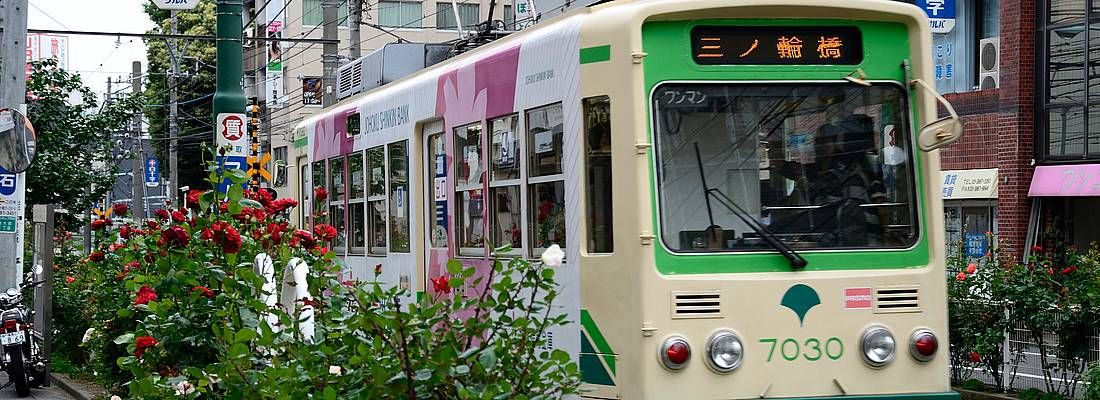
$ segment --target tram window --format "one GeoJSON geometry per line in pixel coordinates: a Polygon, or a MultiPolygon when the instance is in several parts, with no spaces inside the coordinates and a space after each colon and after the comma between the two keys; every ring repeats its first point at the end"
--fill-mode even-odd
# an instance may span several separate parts
{"type": "Polygon", "coordinates": [[[365,228],[366,219],[364,213],[365,187],[364,166],[364,152],[357,152],[347,156],[348,178],[348,200],[349,250],[349,254],[363,254],[366,241],[365,228]]]}
{"type": "Polygon", "coordinates": [[[523,228],[520,171],[521,159],[519,153],[519,137],[516,133],[518,122],[518,115],[510,115],[490,121],[491,136],[490,151],[491,170],[489,195],[487,200],[489,208],[491,244],[494,248],[508,245],[512,247],[511,254],[523,255],[523,243],[522,226],[523,228]]]}
{"type": "Polygon", "coordinates": [[[772,249],[757,231],[741,221],[741,217],[756,219],[780,240],[797,249],[860,248],[906,248],[917,241],[916,192],[906,90],[902,85],[878,83],[868,86],[839,82],[814,84],[760,83],[747,84],[687,83],[661,85],[652,96],[657,155],[662,244],[673,250],[703,252],[772,249]],[[728,207],[707,193],[738,205],[728,207]],[[705,175],[707,187],[703,188],[701,173],[705,175]]]}
{"type": "Polygon", "coordinates": [[[345,209],[345,192],[346,188],[345,179],[345,160],[343,157],[329,158],[329,174],[328,178],[329,186],[329,201],[328,214],[329,224],[335,228],[338,234],[332,245],[336,249],[344,249],[347,243],[346,238],[345,209]]]}
{"type": "MultiPolygon", "coordinates": [[[[312,163],[312,169],[311,180],[312,186],[311,190],[315,191],[318,189],[326,188],[326,161],[317,161],[312,163]]],[[[308,209],[310,213],[303,216],[303,221],[307,221],[308,217],[314,224],[319,223],[314,216],[319,213],[326,210],[327,206],[327,200],[323,201],[318,201],[303,206],[304,210],[308,209]]]]}
{"type": "Polygon", "coordinates": [[[482,124],[473,124],[467,126],[459,127],[454,130],[456,191],[456,243],[459,248],[458,254],[468,256],[485,256],[484,230],[485,226],[483,207],[484,197],[481,178],[484,165],[481,140],[482,134],[482,124]]]}
{"type": "Polygon", "coordinates": [[[560,103],[531,110],[527,112],[528,144],[527,149],[529,157],[529,176],[534,177],[561,174],[562,170],[561,160],[563,148],[562,141],[563,137],[562,122],[562,107],[560,103]]]}
{"type": "Polygon", "coordinates": [[[385,255],[387,251],[387,240],[385,226],[386,199],[385,186],[386,172],[385,160],[385,147],[379,146],[366,150],[367,166],[367,209],[368,233],[367,237],[368,245],[368,254],[375,255],[385,255]]]}
{"type": "Polygon", "coordinates": [[[426,185],[431,194],[426,205],[430,211],[432,217],[428,224],[432,248],[446,248],[448,244],[447,218],[446,214],[447,208],[446,178],[447,172],[445,158],[445,138],[443,134],[434,134],[428,137],[428,152],[427,164],[432,167],[426,171],[428,177],[427,182],[432,182],[426,185]]]}
{"type": "Polygon", "coordinates": [[[564,249],[566,241],[565,218],[565,204],[564,181],[531,184],[528,193],[530,198],[529,213],[531,217],[533,255],[538,256],[549,246],[557,244],[564,249]]]}
{"type": "Polygon", "coordinates": [[[390,220],[390,251],[398,253],[408,253],[410,249],[409,220],[409,195],[408,172],[408,141],[400,141],[388,145],[389,165],[390,169],[389,190],[390,220]]]}
{"type": "Polygon", "coordinates": [[[347,136],[352,137],[356,136],[360,134],[360,113],[356,112],[347,115],[345,126],[347,136]]]}
{"type": "Polygon", "coordinates": [[[584,107],[587,175],[587,251],[591,253],[613,253],[612,178],[612,163],[610,117],[610,101],[607,95],[585,99],[583,103],[584,107]]]}

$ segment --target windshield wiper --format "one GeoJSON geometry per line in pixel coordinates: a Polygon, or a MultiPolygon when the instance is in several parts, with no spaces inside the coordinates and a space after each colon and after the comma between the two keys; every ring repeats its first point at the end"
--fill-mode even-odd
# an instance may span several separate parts
{"type": "Polygon", "coordinates": [[[747,212],[717,188],[708,188],[699,148],[696,141],[694,147],[696,155],[698,169],[702,183],[707,211],[710,225],[714,226],[714,218],[710,200],[712,196],[722,205],[747,225],[770,246],[788,259],[792,269],[802,269],[809,263],[785,243],[762,225],[747,212]]]}

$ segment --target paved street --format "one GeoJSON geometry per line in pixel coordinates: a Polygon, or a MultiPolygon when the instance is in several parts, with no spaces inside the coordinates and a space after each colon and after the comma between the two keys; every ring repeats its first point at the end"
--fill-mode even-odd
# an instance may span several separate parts
{"type": "MultiPolygon", "coordinates": [[[[29,399],[52,400],[71,400],[74,398],[56,385],[51,385],[50,387],[44,388],[32,389],[29,399]]],[[[19,398],[16,393],[14,386],[8,386],[0,391],[0,399],[14,399],[19,398]]],[[[6,373],[0,373],[0,386],[9,382],[6,373]]]]}

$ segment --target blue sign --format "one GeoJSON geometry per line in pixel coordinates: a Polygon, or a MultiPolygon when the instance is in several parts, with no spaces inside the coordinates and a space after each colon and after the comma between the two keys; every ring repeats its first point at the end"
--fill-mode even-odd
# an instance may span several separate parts
{"type": "Polygon", "coordinates": [[[967,256],[973,258],[980,258],[985,256],[987,250],[986,235],[981,233],[965,233],[966,253],[967,256]]]}
{"type": "Polygon", "coordinates": [[[930,20],[930,26],[932,33],[948,33],[954,28],[956,16],[956,4],[957,0],[916,0],[915,5],[924,10],[930,20]]]}
{"type": "Polygon", "coordinates": [[[0,195],[9,196],[13,195],[15,193],[17,185],[17,178],[18,174],[9,173],[4,169],[0,167],[0,195]]]}
{"type": "Polygon", "coordinates": [[[144,182],[147,187],[154,187],[158,186],[160,181],[159,166],[158,159],[151,157],[146,159],[144,166],[144,182]]]}
{"type": "MultiPolygon", "coordinates": [[[[221,167],[227,169],[236,169],[247,170],[248,165],[246,156],[217,156],[216,160],[221,167]]],[[[229,179],[225,178],[222,183],[218,185],[217,190],[221,193],[225,193],[231,183],[229,179]]],[[[247,182],[241,184],[243,187],[247,185],[247,182]]]]}

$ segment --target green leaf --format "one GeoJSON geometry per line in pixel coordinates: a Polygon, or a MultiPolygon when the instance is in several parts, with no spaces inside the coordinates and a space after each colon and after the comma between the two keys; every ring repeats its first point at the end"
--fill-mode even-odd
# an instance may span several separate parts
{"type": "Polygon", "coordinates": [[[479,363],[484,369],[489,370],[493,369],[495,367],[497,360],[493,347],[488,347],[480,354],[479,359],[479,363]]]}
{"type": "Polygon", "coordinates": [[[421,369],[417,371],[414,379],[417,381],[424,381],[430,379],[432,375],[432,371],[429,369],[421,369]]]}
{"type": "Polygon", "coordinates": [[[131,343],[134,341],[135,335],[132,333],[128,333],[119,336],[115,338],[113,342],[116,344],[126,344],[131,343]]]}
{"type": "Polygon", "coordinates": [[[235,342],[241,343],[250,341],[255,338],[257,334],[255,330],[246,328],[241,330],[237,332],[234,338],[235,342]]]}
{"type": "Polygon", "coordinates": [[[237,201],[244,207],[259,208],[263,208],[262,204],[254,200],[245,198],[243,198],[237,201]]]}
{"type": "Polygon", "coordinates": [[[327,400],[334,400],[337,398],[337,394],[335,390],[332,386],[326,386],[324,390],[323,391],[323,398],[327,400]]]}
{"type": "Polygon", "coordinates": [[[458,260],[451,259],[447,263],[447,272],[452,275],[458,275],[462,272],[463,266],[458,260]]]}

